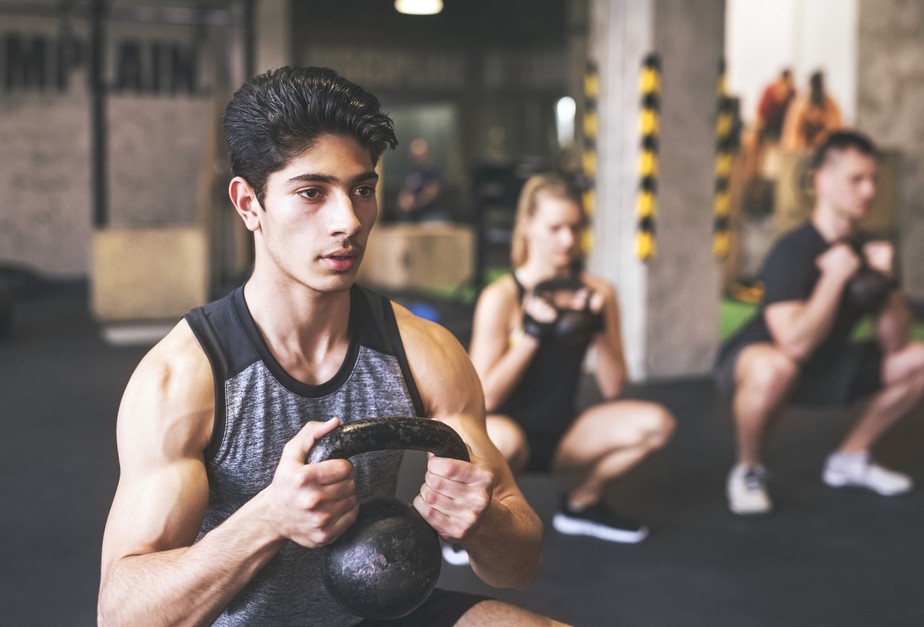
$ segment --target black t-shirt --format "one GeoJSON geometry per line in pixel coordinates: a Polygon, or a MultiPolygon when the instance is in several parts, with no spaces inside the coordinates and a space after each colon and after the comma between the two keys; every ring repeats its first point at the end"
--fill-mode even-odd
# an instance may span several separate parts
{"type": "MultiPolygon", "coordinates": [[[[766,306],[775,303],[789,301],[805,301],[810,298],[820,277],[820,273],[815,260],[831,246],[822,236],[811,222],[807,223],[785,235],[778,241],[765,260],[760,277],[764,286],[764,297],[758,313],[722,346],[719,359],[740,348],[751,343],[773,341],[765,318],[766,306]]],[[[857,322],[863,317],[864,312],[854,306],[842,295],[836,318],[828,335],[816,348],[805,364],[806,368],[824,367],[840,359],[857,322]]],[[[874,239],[866,233],[860,233],[856,236],[861,243],[874,239]]]]}

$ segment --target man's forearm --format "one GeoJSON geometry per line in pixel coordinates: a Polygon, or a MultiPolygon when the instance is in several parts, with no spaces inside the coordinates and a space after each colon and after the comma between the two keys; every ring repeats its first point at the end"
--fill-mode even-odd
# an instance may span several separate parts
{"type": "Polygon", "coordinates": [[[797,361],[804,361],[829,333],[836,317],[844,284],[831,280],[826,280],[824,275],[816,286],[809,300],[794,315],[771,326],[774,341],[791,357],[797,361]]]}
{"type": "Polygon", "coordinates": [[[472,568],[481,579],[490,585],[500,588],[522,588],[528,586],[538,574],[541,564],[542,523],[520,495],[493,501],[475,531],[464,543],[470,557],[472,568]]]}
{"type": "Polygon", "coordinates": [[[191,547],[123,557],[113,564],[104,577],[101,585],[98,610],[98,624],[103,625],[187,625],[210,624],[230,601],[279,550],[285,541],[272,538],[260,530],[261,526],[248,516],[248,509],[259,510],[253,500],[191,547]]]}

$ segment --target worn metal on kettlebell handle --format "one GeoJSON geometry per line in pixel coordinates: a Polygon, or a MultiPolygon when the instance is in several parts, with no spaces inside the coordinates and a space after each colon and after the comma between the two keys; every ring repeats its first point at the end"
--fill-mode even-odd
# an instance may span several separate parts
{"type": "MultiPolygon", "coordinates": [[[[441,566],[440,543],[436,533],[414,508],[395,498],[378,498],[361,503],[356,521],[336,541],[322,548],[322,580],[332,598],[351,613],[365,618],[394,619],[407,615],[418,607],[429,597],[439,577],[441,566]]],[[[316,463],[330,459],[351,457],[358,454],[381,450],[406,449],[428,451],[436,455],[469,461],[468,449],[460,436],[449,426],[434,420],[419,418],[389,417],[368,419],[341,425],[318,440],[308,455],[307,463],[316,463]]]]}
{"type": "Polygon", "coordinates": [[[382,450],[419,450],[431,452],[438,456],[470,461],[467,448],[464,442],[452,428],[438,421],[425,418],[403,417],[387,417],[366,419],[341,425],[318,440],[307,457],[307,463],[315,463],[329,459],[348,458],[361,453],[382,450]]]}

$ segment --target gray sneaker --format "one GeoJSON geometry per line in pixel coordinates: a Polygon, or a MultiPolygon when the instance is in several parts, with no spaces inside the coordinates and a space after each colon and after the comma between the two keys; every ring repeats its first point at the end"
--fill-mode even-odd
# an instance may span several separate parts
{"type": "Polygon", "coordinates": [[[884,496],[891,496],[906,493],[913,488],[913,480],[907,475],[887,469],[873,462],[868,452],[852,454],[836,453],[829,456],[822,476],[824,483],[832,487],[844,487],[848,486],[868,489],[884,496]]]}
{"type": "Polygon", "coordinates": [[[766,490],[766,470],[761,466],[753,468],[737,465],[729,473],[726,486],[726,493],[730,510],[736,515],[750,516],[765,515],[771,513],[772,505],[766,490]]]}

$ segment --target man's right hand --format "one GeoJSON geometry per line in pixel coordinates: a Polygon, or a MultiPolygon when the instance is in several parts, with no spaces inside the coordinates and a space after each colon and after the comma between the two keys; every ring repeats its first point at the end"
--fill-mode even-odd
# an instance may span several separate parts
{"type": "Polygon", "coordinates": [[[816,264],[823,275],[845,282],[853,276],[861,267],[861,260],[849,244],[841,242],[833,245],[816,258],[816,264]]]}
{"type": "Polygon", "coordinates": [[[340,424],[339,419],[334,418],[324,422],[310,421],[284,447],[272,482],[268,489],[273,517],[277,524],[281,535],[307,548],[316,548],[334,541],[355,521],[358,511],[358,501],[352,476],[353,464],[346,459],[333,459],[314,464],[305,464],[306,456],[319,438],[331,431],[340,424]]]}

